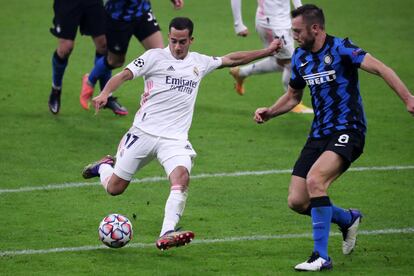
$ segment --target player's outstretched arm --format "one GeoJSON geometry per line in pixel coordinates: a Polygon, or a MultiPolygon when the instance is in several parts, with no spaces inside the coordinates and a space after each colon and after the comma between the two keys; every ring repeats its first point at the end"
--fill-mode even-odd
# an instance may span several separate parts
{"type": "Polygon", "coordinates": [[[256,123],[264,123],[270,119],[288,112],[296,106],[301,101],[303,94],[303,90],[298,90],[288,86],[288,91],[281,96],[271,107],[264,107],[258,108],[255,112],[253,119],[256,123]]]}
{"type": "Polygon", "coordinates": [[[370,54],[366,54],[362,63],[361,64],[361,68],[367,72],[381,76],[385,81],[395,92],[401,99],[405,104],[408,112],[414,116],[414,97],[405,85],[394,71],[379,60],[375,58],[370,54]]]}
{"type": "Polygon", "coordinates": [[[128,69],[124,69],[124,70],[113,76],[108,82],[103,89],[100,94],[92,99],[93,104],[95,108],[96,113],[98,113],[99,109],[106,105],[108,97],[124,83],[125,81],[133,79],[133,73],[128,69]]]}
{"type": "Polygon", "coordinates": [[[248,51],[242,51],[230,53],[222,57],[222,65],[218,68],[228,67],[232,67],[245,64],[257,59],[272,55],[281,49],[283,44],[279,39],[274,39],[268,47],[264,49],[248,51]]]}

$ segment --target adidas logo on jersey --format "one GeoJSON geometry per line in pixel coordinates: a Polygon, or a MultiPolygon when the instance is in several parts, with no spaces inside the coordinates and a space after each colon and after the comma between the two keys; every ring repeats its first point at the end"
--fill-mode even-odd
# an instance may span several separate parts
{"type": "Polygon", "coordinates": [[[174,67],[173,66],[169,66],[167,69],[167,71],[175,71],[174,67]]]}

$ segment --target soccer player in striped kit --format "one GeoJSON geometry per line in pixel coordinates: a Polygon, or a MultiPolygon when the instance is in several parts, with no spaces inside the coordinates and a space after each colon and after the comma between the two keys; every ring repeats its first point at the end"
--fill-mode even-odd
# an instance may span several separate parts
{"type": "Polygon", "coordinates": [[[327,191],[332,182],[348,169],[352,162],[356,160],[363,152],[366,129],[366,121],[358,81],[358,68],[379,76],[389,85],[405,104],[408,112],[414,115],[414,97],[394,71],[349,40],[326,34],[323,10],[314,5],[307,4],[291,12],[293,35],[299,46],[295,51],[292,58],[292,72],[288,92],[281,97],[271,107],[257,108],[253,119],[258,123],[262,123],[272,118],[288,112],[301,100],[305,86],[309,87],[315,113],[308,139],[293,169],[289,190],[288,203],[289,207],[300,214],[310,215],[312,220],[314,245],[313,253],[308,260],[295,266],[296,271],[318,271],[332,268],[332,261],[328,254],[328,241],[331,222],[338,225],[343,235],[342,252],[349,255],[355,247],[357,231],[362,215],[360,211],[353,209],[345,210],[333,204],[330,200],[327,191]]]}
{"type": "Polygon", "coordinates": [[[106,53],[106,42],[104,26],[105,24],[105,17],[103,5],[101,0],[53,0],[54,15],[53,22],[54,27],[49,30],[58,40],[58,45],[52,57],[52,87],[48,102],[48,106],[51,113],[55,115],[59,113],[61,104],[62,87],[65,70],[68,64],[69,58],[75,46],[75,40],[78,28],[82,35],[91,36],[95,46],[96,51],[95,56],[95,62],[106,53]]]}

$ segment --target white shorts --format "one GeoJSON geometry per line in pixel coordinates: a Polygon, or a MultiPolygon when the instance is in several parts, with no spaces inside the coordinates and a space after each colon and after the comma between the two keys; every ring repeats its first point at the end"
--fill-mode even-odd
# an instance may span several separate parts
{"type": "Polygon", "coordinates": [[[256,29],[262,41],[265,48],[269,46],[273,39],[277,37],[279,38],[283,38],[284,42],[283,48],[274,56],[278,59],[291,59],[292,56],[294,51],[294,44],[293,35],[291,29],[275,29],[264,27],[261,25],[256,25],[256,29]]]}
{"type": "Polygon", "coordinates": [[[135,173],[155,158],[157,158],[160,164],[163,166],[167,176],[178,166],[185,166],[190,174],[192,166],[192,160],[196,157],[196,153],[188,140],[179,140],[160,137],[148,134],[135,127],[131,127],[121,140],[118,149],[114,172],[116,175],[125,180],[130,181],[135,173]]]}

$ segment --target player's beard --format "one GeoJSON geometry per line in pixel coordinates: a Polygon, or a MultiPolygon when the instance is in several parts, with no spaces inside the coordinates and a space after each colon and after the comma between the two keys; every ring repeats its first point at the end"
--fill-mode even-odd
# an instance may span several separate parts
{"type": "Polygon", "coordinates": [[[298,46],[301,46],[299,47],[305,50],[309,50],[308,51],[312,49],[315,42],[315,38],[313,37],[309,37],[311,38],[304,39],[302,43],[298,46]]]}
{"type": "Polygon", "coordinates": [[[315,38],[312,34],[310,26],[309,25],[305,27],[306,33],[306,34],[304,38],[303,37],[303,42],[298,45],[303,49],[308,51],[312,50],[313,47],[315,42],[315,38]]]}

